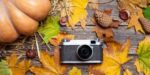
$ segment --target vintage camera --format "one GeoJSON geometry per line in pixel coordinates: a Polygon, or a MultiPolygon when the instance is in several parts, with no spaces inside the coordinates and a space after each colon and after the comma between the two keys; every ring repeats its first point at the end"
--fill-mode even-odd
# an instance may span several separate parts
{"type": "Polygon", "coordinates": [[[91,63],[102,63],[102,57],[103,59],[102,55],[103,56],[102,42],[98,40],[67,40],[65,38],[62,42],[60,52],[61,63],[66,64],[77,64],[88,63],[86,64],[91,63]]]}

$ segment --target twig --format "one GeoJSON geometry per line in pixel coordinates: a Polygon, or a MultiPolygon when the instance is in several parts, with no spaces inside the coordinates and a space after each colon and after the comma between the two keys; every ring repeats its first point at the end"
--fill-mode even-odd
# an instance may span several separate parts
{"type": "Polygon", "coordinates": [[[40,59],[40,53],[38,41],[36,34],[35,32],[34,36],[35,34],[35,39],[37,50],[38,56],[40,59]]]}
{"type": "Polygon", "coordinates": [[[109,0],[111,1],[103,2],[90,2],[88,3],[95,4],[105,4],[113,2],[115,0],[109,0]]]}
{"type": "Polygon", "coordinates": [[[41,34],[38,32],[39,35],[46,45],[48,48],[50,52],[52,50],[50,46],[49,46],[47,42],[46,44],[46,42],[41,34]]]}

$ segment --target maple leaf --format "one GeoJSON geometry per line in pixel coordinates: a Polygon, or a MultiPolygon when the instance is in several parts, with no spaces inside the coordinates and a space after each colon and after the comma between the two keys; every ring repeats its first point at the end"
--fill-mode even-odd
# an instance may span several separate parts
{"type": "Polygon", "coordinates": [[[59,33],[57,36],[56,36],[50,39],[50,43],[55,46],[59,46],[62,40],[65,39],[70,39],[68,40],[74,39],[74,35],[68,34],[64,32],[59,33]]]}
{"type": "Polygon", "coordinates": [[[59,34],[60,30],[59,23],[58,24],[59,18],[58,16],[48,16],[48,17],[44,23],[40,28],[39,26],[38,32],[44,36],[43,40],[44,40],[45,43],[48,43],[49,39],[50,39],[55,36],[59,34]]]}
{"type": "Polygon", "coordinates": [[[40,61],[42,64],[43,65],[39,67],[35,66],[32,66],[30,69],[31,72],[35,73],[35,75],[63,75],[66,70],[66,66],[62,65],[60,65],[60,60],[59,56],[60,58],[59,53],[59,48],[56,48],[54,51],[54,56],[51,56],[47,53],[49,52],[43,51],[40,52],[41,58],[40,56],[40,61]]]}
{"type": "Polygon", "coordinates": [[[128,28],[135,27],[135,29],[138,33],[138,31],[144,33],[145,33],[138,19],[141,17],[143,17],[143,12],[141,8],[137,8],[137,14],[131,14],[131,18],[128,24],[128,28]]]}
{"type": "Polygon", "coordinates": [[[76,67],[73,67],[68,73],[68,75],[82,75],[82,74],[81,70],[76,67]]]}
{"type": "MultiPolygon", "coordinates": [[[[123,70],[124,75],[131,75],[131,72],[127,69],[124,67],[122,66],[127,63],[130,59],[128,56],[128,54],[130,46],[130,41],[128,38],[127,41],[123,44],[122,45],[115,43],[115,45],[109,45],[112,46],[118,46],[116,47],[112,47],[110,48],[107,46],[108,47],[104,49],[103,59],[103,63],[101,64],[96,65],[92,65],[88,68],[90,68],[89,71],[94,70],[98,70],[102,72],[103,73],[105,73],[105,75],[119,75],[121,74],[121,70],[123,70]],[[107,49],[111,49],[112,50],[107,50],[107,49]],[[115,50],[116,49],[118,50],[115,50]]],[[[110,41],[109,44],[111,44],[110,41]]],[[[115,42],[111,43],[114,44],[114,43],[115,42]]]]}
{"type": "Polygon", "coordinates": [[[7,61],[8,65],[11,70],[13,75],[25,75],[27,71],[28,71],[31,65],[30,62],[32,61],[28,60],[25,60],[25,59],[19,62],[18,63],[19,59],[17,57],[16,53],[14,53],[9,57],[7,57],[7,61]]]}
{"type": "Polygon", "coordinates": [[[150,75],[150,38],[149,37],[145,37],[145,39],[139,43],[139,45],[137,51],[138,57],[135,62],[135,64],[137,68],[138,72],[142,72],[143,73],[144,71],[145,75],[150,75]]]}
{"type": "Polygon", "coordinates": [[[112,28],[110,28],[104,29],[99,26],[97,26],[93,29],[94,33],[95,31],[98,37],[98,38],[102,39],[100,38],[109,38],[114,36],[114,34],[112,28]]]}
{"type": "Polygon", "coordinates": [[[95,70],[91,69],[89,73],[89,75],[106,75],[104,73],[99,70],[95,70]]]}
{"type": "Polygon", "coordinates": [[[64,3],[64,7],[61,11],[61,17],[63,17],[67,16],[68,17],[68,21],[67,26],[71,26],[73,29],[75,25],[76,25],[79,21],[81,25],[84,29],[86,25],[86,18],[88,14],[86,10],[86,7],[88,3],[88,0],[81,0],[83,1],[77,0],[64,0],[63,5],[64,3]]]}
{"type": "Polygon", "coordinates": [[[136,8],[136,4],[135,6],[132,2],[129,1],[131,0],[118,0],[117,3],[118,1],[118,5],[121,11],[123,9],[129,10],[130,13],[134,13],[136,8]]]}
{"type": "Polygon", "coordinates": [[[148,1],[146,0],[129,0],[131,3],[135,5],[143,8],[147,7],[148,3],[148,1]]]}

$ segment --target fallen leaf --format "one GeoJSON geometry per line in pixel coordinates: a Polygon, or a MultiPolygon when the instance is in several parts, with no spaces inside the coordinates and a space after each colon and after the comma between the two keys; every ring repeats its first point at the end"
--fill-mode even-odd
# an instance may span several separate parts
{"type": "Polygon", "coordinates": [[[33,67],[30,68],[31,72],[32,72],[36,75],[58,75],[54,73],[49,70],[49,69],[38,67],[33,66],[33,67]]]}
{"type": "Polygon", "coordinates": [[[25,75],[27,71],[28,71],[31,65],[30,62],[32,61],[28,60],[25,59],[19,62],[19,59],[18,59],[16,54],[14,53],[9,57],[7,59],[8,65],[11,70],[13,74],[14,75],[25,75]]]}
{"type": "Polygon", "coordinates": [[[147,35],[147,37],[145,37],[145,39],[140,42],[138,47],[137,52],[138,56],[135,62],[136,68],[137,66],[137,71],[140,72],[145,73],[145,75],[150,75],[150,39],[147,35]]]}
{"type": "Polygon", "coordinates": [[[68,75],[82,75],[82,74],[81,70],[76,67],[73,67],[68,73],[68,75]]]}
{"type": "Polygon", "coordinates": [[[135,29],[138,33],[138,31],[142,33],[145,33],[144,30],[143,30],[141,25],[138,19],[141,17],[143,17],[143,12],[141,8],[137,8],[137,14],[131,14],[131,18],[128,24],[128,28],[135,27],[135,29]]]}
{"type": "Polygon", "coordinates": [[[12,71],[11,70],[8,66],[7,62],[5,60],[1,60],[0,63],[0,74],[3,75],[12,75],[12,71]]]}
{"type": "Polygon", "coordinates": [[[99,26],[97,26],[93,29],[94,33],[95,31],[98,37],[98,38],[102,39],[100,38],[109,38],[114,36],[114,34],[112,28],[106,28],[108,29],[102,28],[99,26]]]}
{"type": "Polygon", "coordinates": [[[86,7],[88,3],[88,0],[81,0],[83,1],[77,0],[65,0],[63,1],[64,7],[63,9],[62,7],[61,16],[62,17],[68,16],[66,17],[68,17],[68,21],[67,26],[71,26],[73,29],[77,23],[80,22],[82,27],[85,28],[86,24],[86,18],[88,14],[86,10],[86,7]]]}
{"type": "Polygon", "coordinates": [[[150,7],[148,7],[144,9],[143,10],[144,17],[148,19],[149,21],[150,19],[150,7]]]}
{"type": "Polygon", "coordinates": [[[135,13],[137,7],[144,8],[148,6],[148,1],[150,0],[119,0],[117,1],[120,8],[121,9],[125,9],[130,11],[130,13],[135,13]]]}
{"type": "Polygon", "coordinates": [[[130,0],[128,1],[135,5],[143,8],[146,7],[147,7],[148,3],[148,1],[146,0],[130,0]]]}
{"type": "Polygon", "coordinates": [[[64,39],[68,39],[69,40],[74,39],[74,35],[68,34],[66,32],[62,32],[60,33],[56,36],[50,39],[50,43],[55,46],[59,46],[62,40],[64,39]]]}
{"type": "MultiPolygon", "coordinates": [[[[129,48],[130,48],[130,40],[128,38],[127,41],[124,44],[120,45],[120,44],[116,44],[116,45],[110,45],[110,46],[117,46],[118,48],[112,47],[113,49],[110,50],[106,50],[111,48],[108,48],[108,45],[107,48],[104,48],[103,52],[105,53],[103,54],[103,63],[102,64],[92,65],[89,68],[90,68],[90,70],[98,70],[105,73],[105,75],[120,75],[121,74],[121,70],[124,69],[123,73],[125,71],[126,72],[127,69],[125,67],[122,66],[125,64],[131,59],[128,57],[129,48]],[[119,45],[120,47],[118,47],[119,45]],[[118,48],[120,48],[119,50],[118,48]],[[117,49],[116,51],[115,49],[117,49]],[[108,52],[111,51],[111,52],[108,52]]],[[[114,42],[113,43],[114,44],[114,42]]],[[[126,74],[127,75],[127,74],[126,74]]],[[[130,74],[129,75],[130,75],[130,74]]]]}
{"type": "Polygon", "coordinates": [[[48,43],[50,41],[48,40],[55,36],[59,34],[60,30],[59,23],[58,24],[59,18],[60,17],[56,16],[51,17],[53,16],[48,16],[48,17],[44,23],[40,28],[39,26],[38,32],[44,36],[43,41],[44,39],[44,43],[48,43]]]}
{"type": "Polygon", "coordinates": [[[136,8],[136,7],[132,2],[131,4],[130,0],[118,0],[117,2],[120,10],[124,10],[124,9],[129,11],[130,13],[134,13],[136,8]]]}
{"type": "Polygon", "coordinates": [[[124,75],[132,75],[131,71],[127,69],[124,71],[124,75]]]}
{"type": "Polygon", "coordinates": [[[42,64],[43,65],[39,67],[33,66],[30,68],[31,73],[32,72],[36,74],[34,75],[63,75],[66,70],[66,66],[62,65],[61,66],[59,59],[60,61],[59,56],[59,48],[56,48],[54,54],[54,56],[51,56],[47,53],[49,52],[43,51],[40,52],[41,58],[40,56],[40,61],[42,64]]]}
{"type": "Polygon", "coordinates": [[[110,52],[114,52],[114,50],[118,50],[121,49],[122,44],[118,42],[112,38],[107,38],[105,39],[104,40],[104,41],[107,47],[107,51],[110,52]]]}
{"type": "Polygon", "coordinates": [[[89,75],[106,75],[104,73],[99,70],[90,70],[89,75]]]}

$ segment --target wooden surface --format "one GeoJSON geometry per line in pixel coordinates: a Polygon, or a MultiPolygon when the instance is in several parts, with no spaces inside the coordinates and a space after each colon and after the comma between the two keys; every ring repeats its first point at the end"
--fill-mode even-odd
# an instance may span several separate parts
{"type": "MultiPolygon", "coordinates": [[[[112,10],[112,15],[113,19],[118,20],[120,20],[122,22],[118,29],[113,29],[115,36],[114,36],[116,40],[120,41],[118,42],[123,42],[127,39],[126,38],[130,37],[131,39],[131,46],[129,54],[133,59],[135,58],[134,54],[136,54],[135,51],[137,47],[139,41],[143,39],[144,36],[142,34],[138,33],[135,32],[134,28],[128,29],[127,28],[127,24],[119,19],[118,14],[118,9],[117,2],[114,0],[113,2],[105,4],[103,4],[99,7],[101,10],[106,9],[112,9],[113,11],[112,10]]],[[[74,30],[64,27],[61,28],[62,31],[66,31],[67,32],[75,35],[75,39],[95,39],[97,38],[95,33],[93,32],[92,31],[92,30],[94,27],[93,23],[91,21],[91,19],[90,19],[93,14],[92,10],[88,10],[89,15],[88,16],[88,20],[87,18],[88,23],[87,27],[84,31],[80,26],[76,26],[74,30]]],[[[23,45],[22,44],[17,46],[17,50],[18,49],[23,50],[25,49],[23,47],[27,48],[31,48],[31,42],[34,37],[33,36],[31,37],[25,41],[23,45]]],[[[14,49],[16,46],[14,45],[18,42],[22,41],[23,39],[24,38],[20,38],[20,40],[18,40],[15,42],[6,46],[5,47],[5,48],[8,52],[8,54],[11,53],[11,50],[16,50],[14,49]]],[[[130,62],[125,65],[132,71],[133,75],[139,75],[136,71],[136,69],[134,65],[134,61],[136,60],[134,60],[130,62]]],[[[87,69],[88,67],[88,65],[76,65],[77,66],[82,69],[83,75],[88,75],[87,69]]],[[[40,47],[41,49],[45,48],[45,45],[43,45],[40,47]]],[[[32,62],[35,64],[39,64],[39,62],[35,61],[37,62],[32,62]]],[[[75,65],[71,65],[70,66],[69,68],[68,66],[68,70],[73,66],[75,65]]],[[[106,1],[108,0],[99,0],[101,2],[106,1]]],[[[32,75],[31,73],[27,73],[27,75],[32,75]]],[[[39,40],[39,44],[41,45],[41,43],[39,40]]],[[[20,52],[24,53],[21,51],[20,51],[20,52]]]]}

